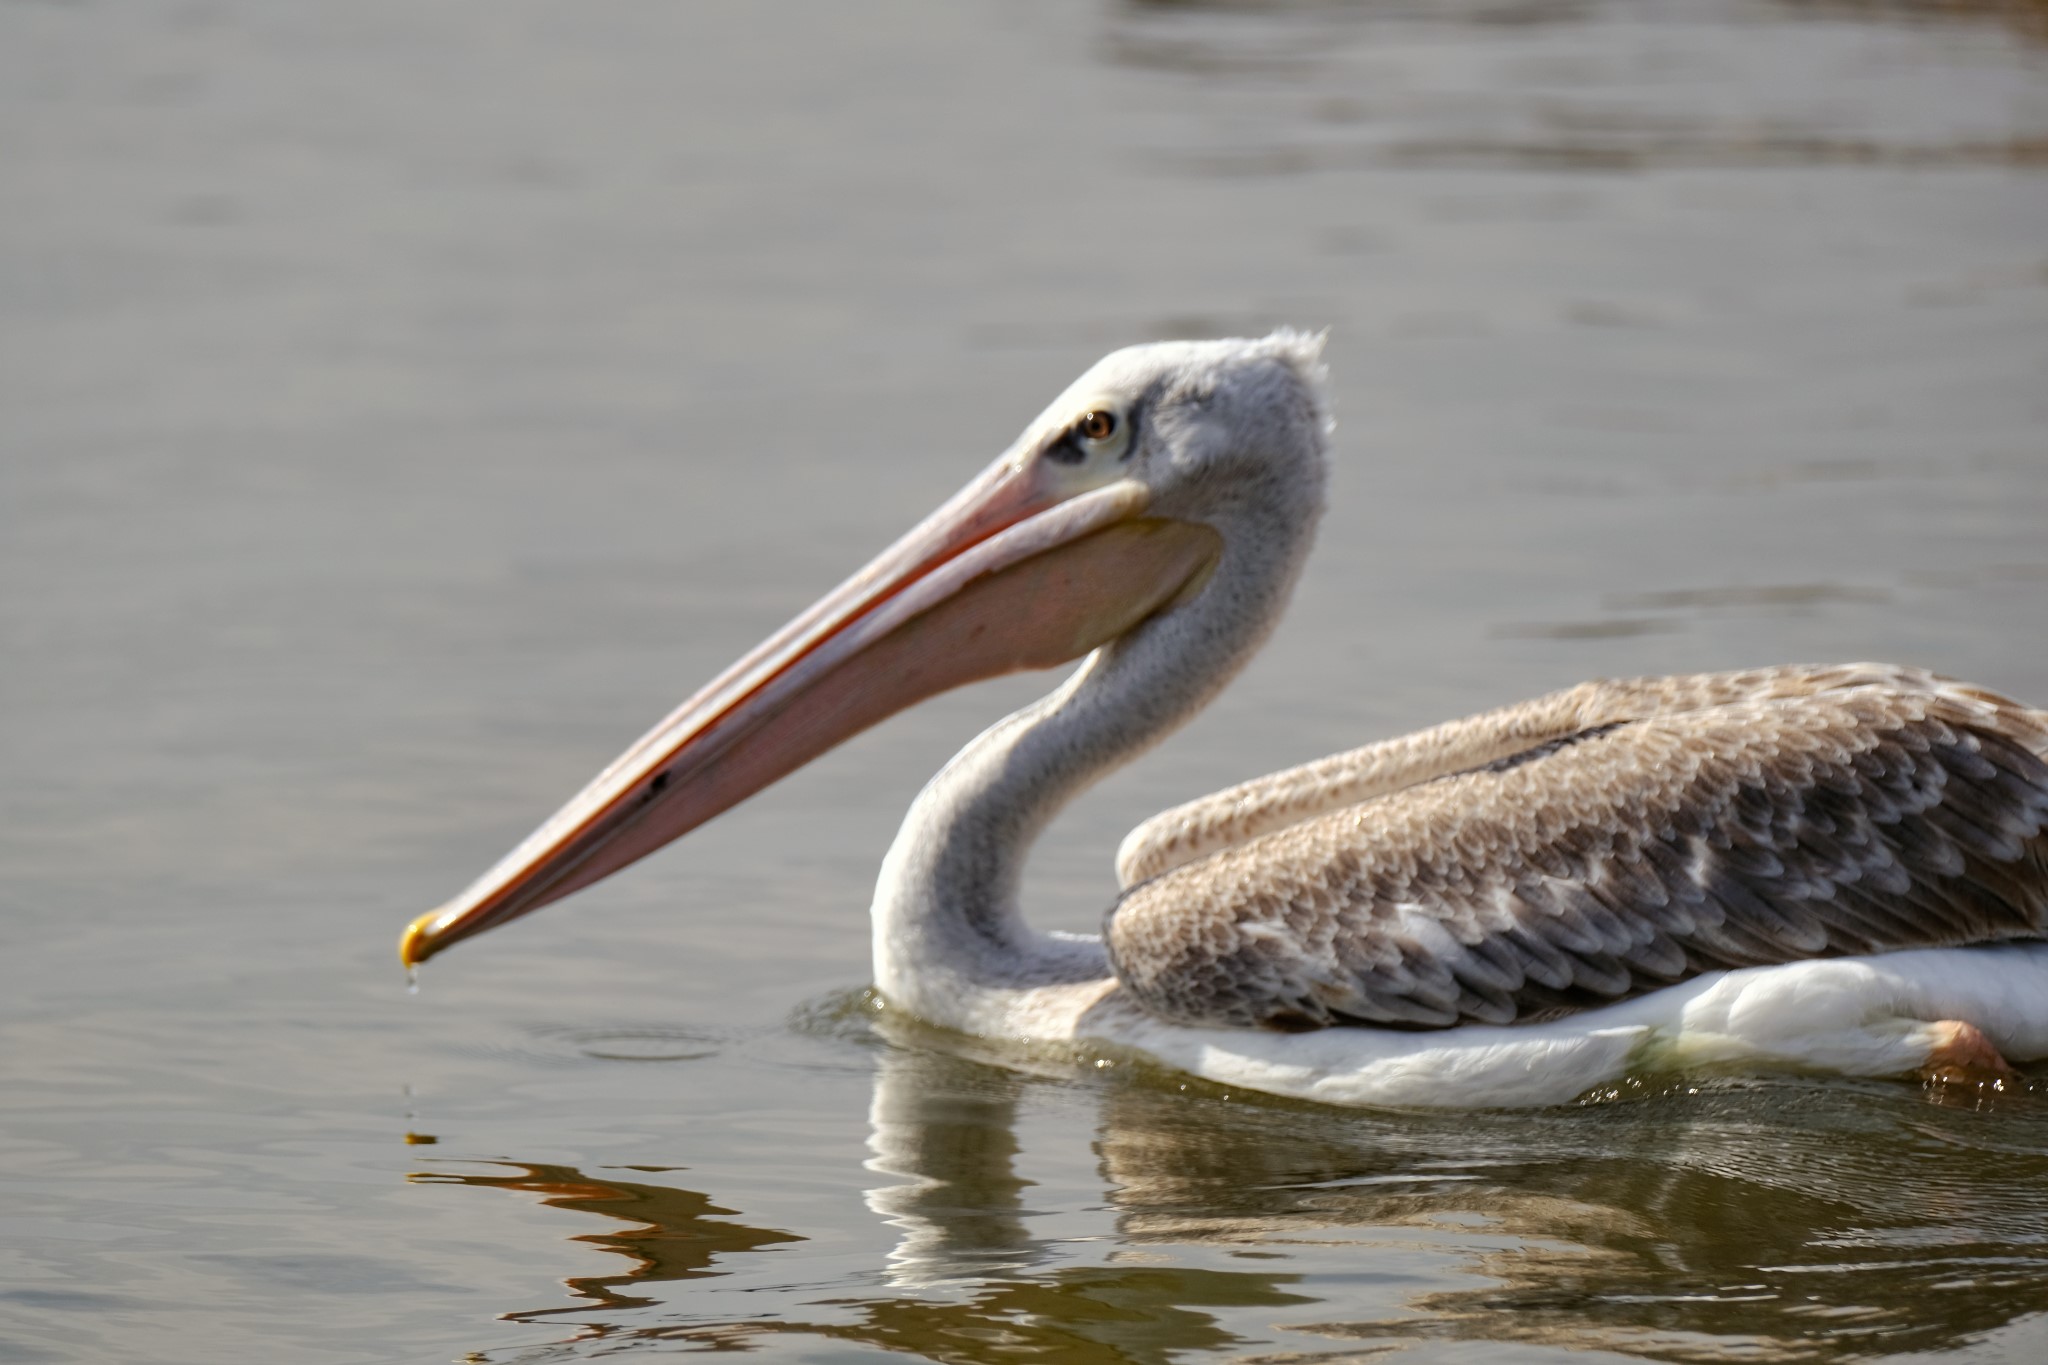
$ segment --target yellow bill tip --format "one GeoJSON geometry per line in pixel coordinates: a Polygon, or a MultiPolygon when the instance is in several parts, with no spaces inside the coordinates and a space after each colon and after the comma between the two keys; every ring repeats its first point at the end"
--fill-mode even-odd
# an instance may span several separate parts
{"type": "Polygon", "coordinates": [[[410,923],[404,931],[399,942],[399,955],[402,965],[410,970],[429,958],[435,950],[430,929],[432,923],[441,913],[437,910],[421,915],[410,923]]]}

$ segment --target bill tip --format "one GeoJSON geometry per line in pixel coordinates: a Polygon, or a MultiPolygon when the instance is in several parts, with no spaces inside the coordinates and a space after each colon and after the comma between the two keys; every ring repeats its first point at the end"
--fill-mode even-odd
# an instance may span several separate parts
{"type": "Polygon", "coordinates": [[[409,973],[432,955],[435,949],[429,928],[440,912],[436,911],[422,915],[411,922],[402,933],[398,948],[400,960],[409,973]]]}

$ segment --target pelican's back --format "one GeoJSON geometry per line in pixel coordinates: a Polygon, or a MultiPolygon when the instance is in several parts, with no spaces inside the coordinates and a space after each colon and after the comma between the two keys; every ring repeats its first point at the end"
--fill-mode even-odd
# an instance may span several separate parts
{"type": "Polygon", "coordinates": [[[1421,1027],[1516,1022],[1617,1000],[1718,968],[2048,936],[2048,716],[1998,695],[1917,670],[1865,664],[1595,683],[1252,782],[1150,821],[1125,844],[1123,871],[1162,869],[1125,892],[1105,935],[1122,984],[1148,1011],[1183,1023],[1298,1028],[1350,1023],[1421,1027]]]}

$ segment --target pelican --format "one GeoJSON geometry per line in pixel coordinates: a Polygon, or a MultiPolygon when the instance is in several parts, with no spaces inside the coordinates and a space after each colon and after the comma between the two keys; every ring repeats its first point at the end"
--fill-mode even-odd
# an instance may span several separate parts
{"type": "Polygon", "coordinates": [[[1342,1104],[1505,1105],[1562,1103],[1635,1070],[1717,1064],[1992,1079],[2048,1048],[2048,713],[1915,668],[1860,663],[1592,683],[1261,777],[1146,820],[1120,845],[1118,895],[1100,937],[1034,932],[1017,903],[1031,843],[1067,799],[1185,723],[1237,673],[1273,629],[1303,566],[1323,506],[1329,431],[1320,338],[1285,330],[1264,338],[1140,345],[1113,353],[1083,375],[992,465],[894,545],[683,703],[465,892],[410,924],[400,944],[407,966],[609,876],[904,706],[972,680],[1084,660],[1057,689],[974,738],[918,795],[884,861],[872,908],[874,981],[892,1008],[978,1038],[1133,1054],[1225,1085],[1342,1104]]]}

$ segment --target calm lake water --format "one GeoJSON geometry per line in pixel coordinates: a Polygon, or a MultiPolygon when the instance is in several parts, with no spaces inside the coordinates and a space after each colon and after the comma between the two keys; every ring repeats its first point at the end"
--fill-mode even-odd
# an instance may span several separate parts
{"type": "Polygon", "coordinates": [[[1088,929],[1109,899],[1115,841],[1144,814],[1231,780],[1588,677],[1865,657],[1922,663],[2048,702],[2048,19],[2037,5],[1978,3],[784,3],[15,0],[0,13],[0,1362],[565,1361],[717,1349],[824,1362],[904,1353],[945,1361],[2048,1360],[2048,1075],[2000,1097],[1813,1077],[1649,1076],[1557,1111],[1452,1115],[1318,1111],[1114,1068],[1016,1070],[882,1011],[865,993],[868,890],[903,806],[947,753],[1047,680],[984,685],[891,721],[630,873],[436,961],[411,999],[393,954],[404,921],[459,888],[671,704],[949,493],[1100,352],[1150,338],[1327,326],[1340,428],[1332,513],[1291,617],[1263,658],[1197,726],[1063,817],[1034,867],[1029,899],[1044,924],[1088,929]]]}

